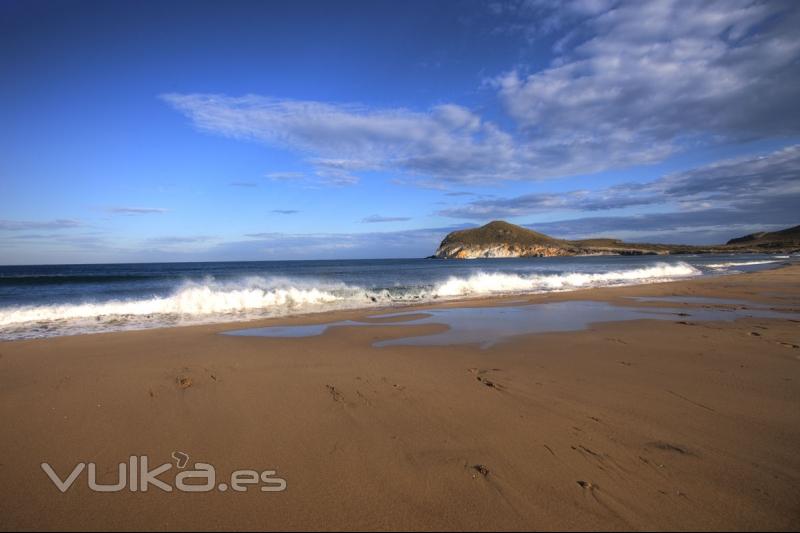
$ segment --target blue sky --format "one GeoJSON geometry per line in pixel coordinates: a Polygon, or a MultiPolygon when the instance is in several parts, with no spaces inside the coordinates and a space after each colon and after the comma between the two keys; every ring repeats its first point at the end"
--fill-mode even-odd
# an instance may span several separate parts
{"type": "Polygon", "coordinates": [[[4,2],[0,7],[0,64],[5,75],[0,88],[0,264],[40,263],[399,257],[428,256],[448,231],[501,218],[564,238],[605,235],[640,241],[719,242],[740,234],[798,224],[800,173],[800,5],[792,2],[721,1],[631,2],[588,0],[561,3],[528,0],[508,2],[4,2]]]}

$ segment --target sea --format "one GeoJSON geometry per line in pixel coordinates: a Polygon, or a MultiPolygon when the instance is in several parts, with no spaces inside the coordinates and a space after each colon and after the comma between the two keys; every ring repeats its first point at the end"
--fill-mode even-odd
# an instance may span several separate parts
{"type": "Polygon", "coordinates": [[[686,255],[678,256],[611,256],[454,260],[417,259],[221,262],[18,266],[0,266],[0,341],[233,321],[314,313],[342,309],[379,308],[494,295],[529,294],[597,287],[642,284],[753,271],[800,261],[800,256],[773,255],[686,255]]]}

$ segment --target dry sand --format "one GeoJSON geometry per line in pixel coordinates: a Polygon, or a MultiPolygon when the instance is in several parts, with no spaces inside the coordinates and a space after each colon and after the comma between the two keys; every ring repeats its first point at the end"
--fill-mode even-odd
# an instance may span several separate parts
{"type": "MultiPolygon", "coordinates": [[[[442,330],[444,326],[393,325],[331,329],[320,337],[285,339],[222,336],[231,324],[92,335],[0,343],[0,528],[7,529],[735,529],[799,529],[800,521],[800,323],[786,319],[744,319],[733,322],[696,322],[676,316],[674,321],[637,321],[596,324],[586,331],[526,335],[482,351],[478,346],[372,348],[376,340],[442,330]],[[65,494],[58,491],[39,467],[48,461],[63,478],[79,462],[96,462],[100,482],[114,482],[117,464],[134,455],[148,455],[152,465],[169,462],[172,451],[186,452],[193,462],[213,463],[221,480],[237,469],[276,470],[289,486],[285,492],[166,493],[152,487],[149,492],[91,493],[85,471],[65,494]]],[[[599,289],[526,298],[531,302],[582,299],[624,302],[627,296],[680,294],[744,299],[800,308],[800,266],[765,272],[637,287],[599,289]]],[[[318,322],[365,316],[375,311],[333,313],[258,324],[318,322]]],[[[467,305],[496,305],[500,298],[467,305]]],[[[174,479],[176,467],[161,479],[174,479]]]]}

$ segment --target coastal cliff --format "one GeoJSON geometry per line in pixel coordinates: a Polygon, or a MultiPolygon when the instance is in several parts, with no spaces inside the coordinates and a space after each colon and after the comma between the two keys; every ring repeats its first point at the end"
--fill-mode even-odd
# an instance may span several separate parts
{"type": "Polygon", "coordinates": [[[791,253],[800,251],[800,226],[772,233],[759,233],[731,240],[726,245],[707,246],[631,243],[609,238],[577,240],[557,239],[535,231],[503,221],[494,221],[478,228],[456,231],[446,236],[432,257],[446,259],[541,257],[589,255],[657,255],[695,253],[791,253]]]}

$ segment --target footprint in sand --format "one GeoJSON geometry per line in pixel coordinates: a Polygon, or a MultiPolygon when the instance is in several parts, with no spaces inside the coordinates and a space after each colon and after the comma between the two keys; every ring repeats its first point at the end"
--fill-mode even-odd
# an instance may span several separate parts
{"type": "Polygon", "coordinates": [[[484,477],[488,477],[489,473],[490,475],[490,470],[485,465],[481,464],[476,464],[471,467],[477,473],[473,474],[473,478],[477,478],[477,475],[478,474],[479,474],[484,477]]]}
{"type": "Polygon", "coordinates": [[[382,377],[381,380],[385,385],[389,385],[396,391],[401,391],[399,392],[405,391],[406,387],[397,383],[395,383],[391,381],[386,377],[382,377]]]}
{"type": "Polygon", "coordinates": [[[219,377],[214,370],[206,367],[202,368],[202,370],[189,367],[184,367],[173,373],[174,378],[174,382],[178,389],[183,390],[211,383],[216,383],[220,381],[219,377]]]}
{"type": "Polygon", "coordinates": [[[492,388],[498,390],[503,390],[505,387],[497,382],[496,378],[491,378],[486,376],[491,372],[498,372],[502,370],[498,368],[494,368],[490,370],[486,369],[473,368],[468,369],[469,372],[476,375],[476,380],[488,388],[492,388]]]}
{"type": "Polygon", "coordinates": [[[337,390],[334,386],[330,384],[326,384],[326,387],[330,394],[332,399],[336,402],[340,402],[344,400],[342,393],[337,390]]]}

